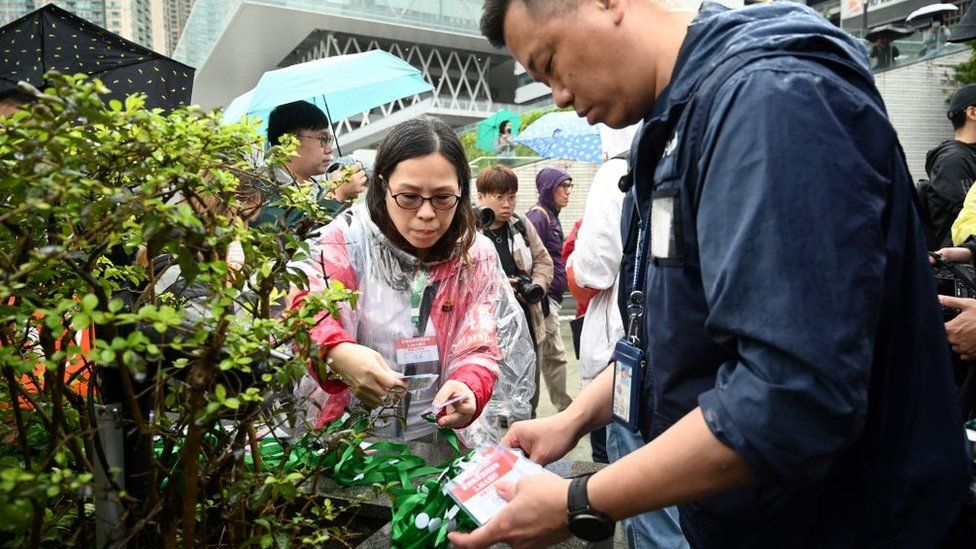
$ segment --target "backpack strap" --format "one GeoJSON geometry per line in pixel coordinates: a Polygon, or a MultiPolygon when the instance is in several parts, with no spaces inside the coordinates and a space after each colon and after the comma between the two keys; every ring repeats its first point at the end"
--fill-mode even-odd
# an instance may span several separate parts
{"type": "Polygon", "coordinates": [[[534,211],[541,211],[545,216],[548,224],[552,222],[549,212],[544,208],[538,205],[536,205],[534,206],[528,210],[529,212],[534,211]]]}
{"type": "Polygon", "coordinates": [[[513,213],[513,218],[515,219],[514,226],[525,242],[528,243],[527,232],[524,222],[518,215],[513,213]]]}

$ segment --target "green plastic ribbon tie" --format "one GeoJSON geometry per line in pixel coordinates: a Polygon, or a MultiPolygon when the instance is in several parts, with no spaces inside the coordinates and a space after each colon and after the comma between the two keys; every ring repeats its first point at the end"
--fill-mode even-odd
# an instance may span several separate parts
{"type": "MultiPolygon", "coordinates": [[[[364,417],[349,424],[339,419],[321,432],[307,434],[294,444],[283,444],[274,438],[258,441],[258,451],[265,468],[286,471],[318,466],[332,473],[332,477],[338,484],[346,486],[397,485],[389,490],[392,502],[391,547],[407,549],[443,548],[448,546],[447,535],[450,531],[475,529],[477,525],[443,489],[443,481],[459,474],[462,463],[469,459],[471,452],[463,455],[457,434],[451,428],[438,428],[439,433],[452,449],[452,457],[442,464],[435,466],[428,465],[424,459],[410,453],[406,444],[392,441],[375,442],[364,449],[361,444],[366,436],[359,434],[344,442],[345,448],[328,454],[314,446],[314,439],[319,436],[333,434],[342,428],[351,429],[359,433],[364,432],[368,424],[364,417]]],[[[158,458],[166,448],[162,439],[156,441],[154,449],[158,458]]],[[[254,456],[248,453],[244,458],[245,465],[254,467],[254,456]]]]}

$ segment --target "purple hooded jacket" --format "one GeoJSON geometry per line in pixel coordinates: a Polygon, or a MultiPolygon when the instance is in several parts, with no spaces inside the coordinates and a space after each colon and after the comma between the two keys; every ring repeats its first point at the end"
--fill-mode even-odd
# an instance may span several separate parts
{"type": "Polygon", "coordinates": [[[554,204],[554,193],[559,184],[572,178],[565,170],[554,168],[545,168],[538,173],[536,180],[539,198],[536,206],[545,210],[544,212],[537,208],[533,208],[526,213],[526,217],[531,221],[543,242],[553,261],[554,267],[553,279],[550,285],[547,295],[561,304],[567,285],[567,279],[564,264],[561,257],[564,235],[558,216],[560,209],[554,204]]]}

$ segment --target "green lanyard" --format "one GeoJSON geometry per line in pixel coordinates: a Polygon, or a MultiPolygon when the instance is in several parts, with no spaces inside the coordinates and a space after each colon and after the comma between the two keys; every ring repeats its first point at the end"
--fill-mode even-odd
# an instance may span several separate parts
{"type": "Polygon", "coordinates": [[[414,327],[414,336],[419,337],[425,334],[435,296],[440,282],[435,281],[431,282],[426,268],[418,272],[411,285],[411,322],[414,327]]]}
{"type": "Polygon", "coordinates": [[[428,274],[426,268],[421,268],[417,273],[411,284],[411,322],[415,327],[419,327],[421,316],[422,303],[424,294],[428,281],[428,274]]]}
{"type": "MultiPolygon", "coordinates": [[[[373,443],[364,451],[360,444],[363,439],[362,435],[354,437],[343,450],[324,457],[309,448],[307,437],[303,438],[286,456],[283,448],[275,440],[262,440],[259,446],[263,462],[269,467],[283,466],[287,471],[303,464],[318,465],[314,459],[325,459],[321,464],[332,473],[332,478],[340,485],[355,486],[399,483],[398,487],[391,488],[392,511],[391,537],[392,547],[408,549],[429,547],[442,548],[448,547],[447,534],[454,530],[472,530],[478,526],[442,489],[443,481],[460,473],[460,465],[470,457],[470,453],[462,456],[457,434],[450,428],[440,428],[439,433],[452,448],[452,457],[439,466],[429,466],[422,457],[411,454],[405,444],[387,441],[373,443]],[[436,478],[421,479],[437,474],[436,478]]],[[[338,428],[344,422],[336,421],[325,430],[327,434],[338,428]]],[[[362,430],[366,425],[364,418],[353,425],[353,429],[362,430]]],[[[253,462],[250,455],[244,458],[249,465],[253,462]]]]}
{"type": "MultiPolygon", "coordinates": [[[[459,474],[461,464],[470,458],[471,453],[462,456],[457,434],[450,428],[440,428],[440,434],[452,448],[452,457],[439,466],[429,466],[422,457],[411,454],[405,444],[387,441],[373,443],[365,451],[361,446],[364,435],[358,435],[348,442],[343,450],[323,456],[323,450],[312,448],[313,435],[306,435],[297,443],[286,448],[273,439],[260,440],[258,447],[262,462],[267,469],[293,470],[303,466],[322,466],[339,485],[358,486],[380,484],[400,484],[390,490],[392,505],[391,547],[409,549],[427,547],[444,548],[448,546],[447,535],[452,530],[472,530],[478,526],[442,489],[443,481],[459,474]],[[436,478],[421,479],[438,474],[436,478]]],[[[367,427],[366,418],[362,418],[346,427],[361,431],[367,427]]],[[[324,430],[326,435],[347,424],[339,419],[324,430]]],[[[155,446],[157,456],[163,452],[164,444],[160,439],[155,446]]],[[[244,458],[247,465],[253,467],[253,456],[248,455],[244,458]]]]}

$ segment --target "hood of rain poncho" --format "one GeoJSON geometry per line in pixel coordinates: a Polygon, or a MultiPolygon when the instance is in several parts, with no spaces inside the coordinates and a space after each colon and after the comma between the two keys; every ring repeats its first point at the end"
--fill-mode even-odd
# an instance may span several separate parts
{"type": "Polygon", "coordinates": [[[570,174],[563,169],[548,167],[540,171],[536,177],[536,185],[539,197],[538,203],[550,211],[555,212],[559,211],[554,202],[554,193],[559,184],[571,178],[570,174]]]}
{"type": "MultiPolygon", "coordinates": [[[[411,318],[413,285],[418,273],[425,272],[429,284],[438,284],[425,335],[436,335],[440,350],[440,379],[432,393],[412,399],[409,416],[429,404],[436,390],[459,367],[470,364],[484,367],[498,375],[492,395],[478,420],[458,432],[467,447],[498,439],[497,418],[524,419],[530,416],[529,403],[534,392],[535,357],[525,319],[490,241],[479,235],[465,257],[456,256],[437,262],[424,262],[393,245],[370,219],[365,205],[357,204],[323,229],[320,235],[309,241],[309,260],[294,264],[308,276],[310,292],[319,291],[327,285],[323,270],[359,292],[354,310],[346,302],[340,306],[340,323],[356,342],[379,352],[392,369],[402,372],[403,368],[397,363],[396,341],[414,336],[416,327],[411,318]]],[[[309,415],[314,418],[331,397],[307,373],[299,388],[300,397],[308,399],[309,415]]],[[[408,416],[406,432],[399,432],[395,425],[383,424],[375,431],[378,436],[417,438],[433,431],[431,426],[408,416]]]]}

